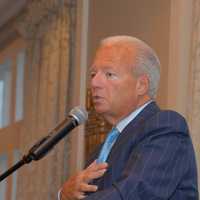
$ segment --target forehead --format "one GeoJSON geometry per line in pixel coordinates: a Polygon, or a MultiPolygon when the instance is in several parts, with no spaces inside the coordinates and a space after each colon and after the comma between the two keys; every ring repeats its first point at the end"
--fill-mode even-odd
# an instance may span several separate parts
{"type": "Polygon", "coordinates": [[[93,68],[104,66],[116,65],[117,66],[126,66],[124,65],[132,66],[134,63],[136,53],[136,49],[132,46],[128,45],[108,45],[106,46],[101,46],[97,51],[93,62],[92,67],[93,68]]]}

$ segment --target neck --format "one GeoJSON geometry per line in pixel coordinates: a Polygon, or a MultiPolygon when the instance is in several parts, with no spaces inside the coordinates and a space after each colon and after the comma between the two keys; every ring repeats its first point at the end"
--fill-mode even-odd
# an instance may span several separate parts
{"type": "Polygon", "coordinates": [[[140,107],[147,103],[147,102],[151,100],[151,98],[150,97],[146,97],[142,99],[143,100],[138,101],[137,105],[131,108],[128,108],[127,111],[126,111],[122,114],[117,115],[113,114],[105,116],[104,117],[107,122],[114,126],[120,122],[120,121],[126,117],[131,113],[138,109],[140,107]]]}

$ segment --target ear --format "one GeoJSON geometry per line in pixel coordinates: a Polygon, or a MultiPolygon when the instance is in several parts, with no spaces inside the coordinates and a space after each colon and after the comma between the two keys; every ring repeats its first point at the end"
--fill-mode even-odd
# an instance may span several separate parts
{"type": "Polygon", "coordinates": [[[137,93],[139,96],[143,96],[143,95],[147,94],[147,93],[149,89],[149,79],[147,75],[145,74],[140,76],[137,78],[136,88],[137,92],[137,93]]]}

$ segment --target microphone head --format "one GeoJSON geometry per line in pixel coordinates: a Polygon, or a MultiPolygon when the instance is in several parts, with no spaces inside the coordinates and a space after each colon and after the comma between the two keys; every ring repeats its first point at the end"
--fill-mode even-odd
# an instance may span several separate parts
{"type": "Polygon", "coordinates": [[[82,106],[78,106],[74,108],[70,111],[69,116],[72,117],[77,121],[78,125],[79,125],[85,122],[88,118],[88,113],[85,108],[81,107],[82,106]]]}

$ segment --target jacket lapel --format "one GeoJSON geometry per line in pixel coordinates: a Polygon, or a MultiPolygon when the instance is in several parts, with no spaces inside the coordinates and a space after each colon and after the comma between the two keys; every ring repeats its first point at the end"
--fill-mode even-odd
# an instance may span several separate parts
{"type": "Polygon", "coordinates": [[[148,119],[150,118],[155,114],[160,111],[160,109],[155,102],[152,102],[144,108],[136,117],[136,118],[131,121],[124,129],[120,134],[120,135],[113,146],[108,158],[108,162],[112,162],[111,160],[114,154],[125,145],[128,141],[132,140],[132,142],[137,141],[141,136],[137,131],[140,126],[141,129],[142,124],[148,119]]]}

